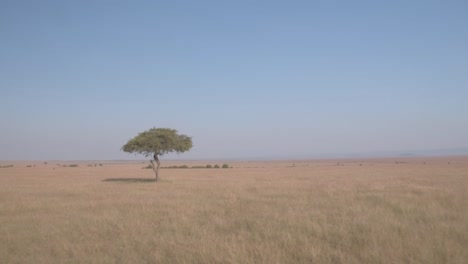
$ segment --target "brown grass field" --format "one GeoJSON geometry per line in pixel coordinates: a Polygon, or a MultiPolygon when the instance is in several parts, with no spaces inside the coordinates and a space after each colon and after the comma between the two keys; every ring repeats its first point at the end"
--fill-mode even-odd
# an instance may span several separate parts
{"type": "Polygon", "coordinates": [[[468,263],[468,157],[448,157],[444,158],[409,158],[350,160],[323,160],[263,162],[162,162],[162,166],[186,164],[190,166],[227,163],[234,168],[224,169],[161,169],[162,182],[152,182],[153,171],[141,168],[148,165],[141,162],[121,163],[99,162],[0,162],[3,167],[13,163],[14,167],[0,168],[0,263],[342,263],[468,263]],[[56,163],[65,164],[77,163],[79,167],[59,167],[56,163]],[[88,166],[100,163],[104,166],[88,166]]]}

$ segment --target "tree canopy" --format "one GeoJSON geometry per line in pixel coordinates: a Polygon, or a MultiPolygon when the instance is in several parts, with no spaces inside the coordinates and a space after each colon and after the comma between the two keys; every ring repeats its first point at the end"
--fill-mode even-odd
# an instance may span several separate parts
{"type": "Polygon", "coordinates": [[[156,177],[156,181],[158,181],[159,177],[160,162],[158,157],[171,152],[175,152],[180,153],[188,151],[192,148],[192,138],[182,134],[179,135],[177,130],[166,128],[152,128],[147,131],[141,132],[135,137],[129,140],[122,148],[123,151],[131,153],[144,154],[146,157],[151,156],[154,158],[150,160],[156,177]],[[156,161],[156,167],[152,160],[156,161]]]}
{"type": "Polygon", "coordinates": [[[133,153],[142,154],[146,156],[151,156],[156,155],[161,156],[168,153],[173,152],[182,153],[190,150],[192,146],[192,142],[191,138],[185,135],[179,135],[177,130],[168,128],[152,128],[148,130],[140,133],[135,137],[129,140],[121,149],[126,152],[133,153]]]}

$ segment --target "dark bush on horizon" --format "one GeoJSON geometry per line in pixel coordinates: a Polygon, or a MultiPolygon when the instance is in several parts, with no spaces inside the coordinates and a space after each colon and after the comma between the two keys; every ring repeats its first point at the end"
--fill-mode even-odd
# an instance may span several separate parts
{"type": "Polygon", "coordinates": [[[151,164],[148,165],[148,166],[141,168],[144,169],[152,169],[153,168],[151,164]]]}

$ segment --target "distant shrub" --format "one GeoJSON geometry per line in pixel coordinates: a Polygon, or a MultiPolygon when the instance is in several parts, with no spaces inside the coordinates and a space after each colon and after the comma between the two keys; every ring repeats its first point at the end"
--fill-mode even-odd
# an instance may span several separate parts
{"type": "Polygon", "coordinates": [[[190,167],[186,165],[179,165],[181,166],[173,165],[171,166],[163,167],[161,168],[170,169],[186,169],[190,167]]]}
{"type": "Polygon", "coordinates": [[[45,165],[49,163],[45,162],[44,162],[45,165]]]}
{"type": "Polygon", "coordinates": [[[213,166],[215,167],[213,168],[219,168],[221,167],[217,164],[213,166]]]}
{"type": "Polygon", "coordinates": [[[32,165],[28,165],[25,167],[32,167],[32,165]]]}
{"type": "Polygon", "coordinates": [[[3,165],[5,166],[0,166],[0,168],[6,168],[13,167],[13,165],[3,165]]]}
{"type": "Polygon", "coordinates": [[[88,164],[88,167],[93,167],[93,164],[88,164]]]}
{"type": "Polygon", "coordinates": [[[148,166],[141,168],[144,169],[153,169],[153,167],[150,163],[148,166]]]}
{"type": "Polygon", "coordinates": [[[212,165],[209,164],[204,167],[206,168],[212,168],[212,165]]]}
{"type": "Polygon", "coordinates": [[[228,164],[224,164],[223,163],[222,168],[229,168],[229,165],[228,164]]]}
{"type": "Polygon", "coordinates": [[[192,166],[192,168],[198,169],[205,168],[205,166],[192,166]]]}
{"type": "Polygon", "coordinates": [[[103,164],[99,164],[99,166],[103,166],[103,164]]]}
{"type": "Polygon", "coordinates": [[[70,164],[69,167],[78,167],[78,164],[70,164]]]}

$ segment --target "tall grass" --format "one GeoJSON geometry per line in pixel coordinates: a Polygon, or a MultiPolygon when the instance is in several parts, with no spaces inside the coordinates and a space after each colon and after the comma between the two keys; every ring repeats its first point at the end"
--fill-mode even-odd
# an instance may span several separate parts
{"type": "Polygon", "coordinates": [[[151,171],[141,169],[140,164],[106,166],[89,169],[85,165],[71,171],[64,168],[37,168],[30,170],[16,167],[0,171],[0,258],[3,263],[267,263],[468,263],[468,214],[467,205],[468,163],[452,165],[442,164],[374,164],[370,166],[363,162],[336,166],[332,165],[316,163],[291,167],[271,163],[254,165],[258,168],[242,168],[245,164],[235,164],[231,170],[164,170],[161,182],[156,183],[149,181],[153,176],[151,171]]]}

